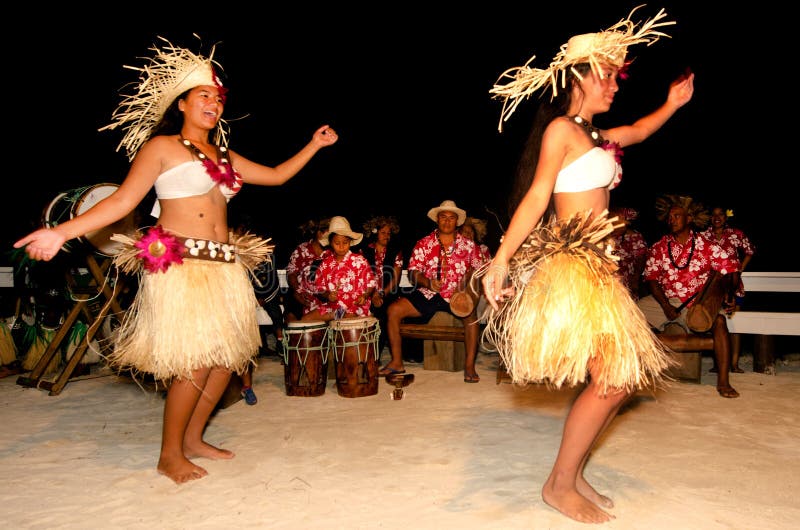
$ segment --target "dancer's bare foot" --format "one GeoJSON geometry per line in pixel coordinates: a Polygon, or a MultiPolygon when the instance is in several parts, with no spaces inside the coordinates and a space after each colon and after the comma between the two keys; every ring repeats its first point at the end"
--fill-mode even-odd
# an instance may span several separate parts
{"type": "Polygon", "coordinates": [[[596,491],[583,477],[579,477],[576,481],[576,488],[580,494],[592,502],[603,508],[613,508],[614,504],[612,499],[596,491]]]}
{"type": "Polygon", "coordinates": [[[231,450],[223,449],[211,445],[203,441],[202,440],[199,444],[195,445],[184,444],[184,455],[188,458],[202,457],[214,460],[227,459],[232,459],[235,455],[231,450]]]}
{"type": "Polygon", "coordinates": [[[612,514],[607,513],[596,504],[592,502],[582,495],[576,489],[562,490],[556,491],[549,479],[542,490],[542,499],[549,505],[568,517],[577,521],[587,523],[600,523],[607,522],[615,518],[612,514]]]}
{"type": "Polygon", "coordinates": [[[162,456],[159,460],[157,467],[157,471],[161,474],[166,476],[178,484],[186,483],[192,480],[200,479],[208,474],[207,470],[201,467],[196,465],[183,456],[172,458],[162,456]]]}

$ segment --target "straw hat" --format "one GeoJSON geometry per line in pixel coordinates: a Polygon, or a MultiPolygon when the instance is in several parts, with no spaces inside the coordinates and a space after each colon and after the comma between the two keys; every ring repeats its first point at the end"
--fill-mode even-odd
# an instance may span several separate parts
{"type": "Polygon", "coordinates": [[[677,206],[683,208],[692,219],[691,224],[698,229],[704,229],[708,224],[710,220],[710,214],[705,206],[701,203],[688,196],[673,194],[666,194],[656,199],[655,207],[657,219],[661,221],[667,221],[669,212],[672,207],[677,206]]]}
{"type": "Polygon", "coordinates": [[[364,234],[353,232],[347,219],[341,216],[335,216],[330,219],[329,229],[327,233],[320,242],[325,246],[329,244],[329,239],[331,234],[343,235],[351,239],[351,245],[358,245],[362,240],[364,234]]]}
{"type": "Polygon", "coordinates": [[[445,200],[440,205],[429,210],[428,217],[435,222],[438,222],[438,214],[441,212],[452,212],[458,214],[457,226],[461,226],[465,222],[466,216],[466,211],[457,207],[455,202],[451,200],[445,200]]]}
{"type": "MultiPolygon", "coordinates": [[[[163,37],[158,37],[163,43],[161,48],[154,45],[150,49],[154,54],[143,67],[125,66],[126,68],[140,72],[139,81],[132,94],[124,95],[120,104],[113,114],[111,123],[99,129],[101,131],[121,127],[126,131],[117,149],[125,147],[129,160],[133,159],[141,146],[148,140],[153,129],[160,121],[168,108],[177,97],[188,90],[203,85],[217,86],[223,96],[226,91],[216,73],[215,67],[220,65],[213,59],[214,47],[207,58],[183,48],[177,47],[163,37]]],[[[215,131],[215,142],[226,146],[228,133],[226,122],[220,118],[215,131]]]]}
{"type": "Polygon", "coordinates": [[[628,46],[643,43],[649,45],[661,38],[670,36],[655,28],[676,24],[674,21],[661,21],[667,14],[662,8],[655,17],[640,24],[635,23],[629,19],[641,5],[631,11],[627,18],[601,32],[581,34],[571,37],[562,47],[546,69],[533,68],[529,66],[537,56],[532,56],[525,65],[508,69],[502,73],[489,93],[495,98],[504,100],[498,130],[502,131],[502,124],[509,119],[519,104],[543,87],[551,86],[553,98],[557,95],[559,82],[557,78],[561,77],[560,85],[562,89],[566,88],[567,71],[582,79],[575,66],[579,64],[589,64],[595,73],[599,72],[601,64],[610,64],[620,68],[624,66],[628,46]],[[506,84],[499,84],[505,80],[506,84]]]}
{"type": "Polygon", "coordinates": [[[487,234],[487,224],[485,220],[480,219],[471,217],[467,217],[464,222],[462,226],[468,225],[472,227],[475,234],[475,238],[477,242],[481,243],[487,234]]]}

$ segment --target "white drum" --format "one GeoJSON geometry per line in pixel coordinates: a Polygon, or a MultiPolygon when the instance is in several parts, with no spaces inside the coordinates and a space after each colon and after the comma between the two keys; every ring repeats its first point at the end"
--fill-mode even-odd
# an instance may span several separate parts
{"type": "MultiPolygon", "coordinates": [[[[43,209],[42,224],[50,228],[73,218],[85,212],[118,189],[119,185],[111,183],[102,183],[75,189],[60,193],[43,209]]],[[[90,250],[99,254],[111,257],[120,251],[122,244],[111,240],[110,236],[116,233],[130,234],[136,230],[134,213],[130,212],[125,218],[103,228],[89,232],[83,236],[76,238],[76,240],[90,250]]],[[[79,248],[67,241],[62,247],[63,251],[70,252],[79,248]]]]}

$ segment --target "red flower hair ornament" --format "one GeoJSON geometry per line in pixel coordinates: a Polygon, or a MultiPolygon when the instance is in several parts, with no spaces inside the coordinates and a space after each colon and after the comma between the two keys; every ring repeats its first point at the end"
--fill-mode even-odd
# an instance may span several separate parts
{"type": "Polygon", "coordinates": [[[141,250],[136,256],[143,260],[144,268],[150,273],[164,272],[174,263],[182,264],[182,245],[176,237],[164,231],[160,225],[158,225],[150,228],[146,234],[135,243],[135,246],[141,250]]]}

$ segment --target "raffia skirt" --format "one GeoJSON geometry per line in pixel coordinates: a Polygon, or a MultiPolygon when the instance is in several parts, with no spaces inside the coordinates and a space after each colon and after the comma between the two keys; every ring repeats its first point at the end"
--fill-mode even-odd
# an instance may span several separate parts
{"type": "Polygon", "coordinates": [[[139,248],[133,246],[137,239],[115,234],[114,239],[125,243],[125,247],[113,260],[122,271],[138,273],[139,287],[133,302],[124,315],[114,337],[113,352],[106,357],[110,366],[120,371],[126,370],[136,375],[142,372],[152,374],[158,381],[177,377],[191,380],[193,370],[207,367],[220,366],[241,374],[255,361],[261,341],[256,315],[257,301],[248,273],[255,265],[269,258],[268,253],[273,247],[268,241],[251,235],[242,236],[231,234],[230,242],[235,248],[235,259],[229,262],[199,259],[184,254],[182,263],[173,263],[165,271],[151,272],[143,269],[139,248]]]}
{"type": "Polygon", "coordinates": [[[630,391],[649,386],[655,387],[669,378],[663,372],[673,363],[617,274],[616,259],[606,237],[614,230],[614,219],[608,220],[605,213],[591,221],[587,212],[563,221],[550,220],[537,226],[509,263],[509,278],[515,288],[515,295],[486,316],[485,339],[495,344],[513,383],[544,383],[558,388],[564,385],[574,386],[586,381],[590,368],[603,394],[611,389],[630,391]]]}

